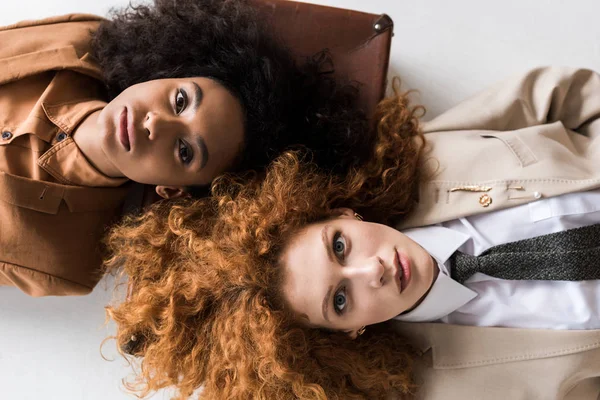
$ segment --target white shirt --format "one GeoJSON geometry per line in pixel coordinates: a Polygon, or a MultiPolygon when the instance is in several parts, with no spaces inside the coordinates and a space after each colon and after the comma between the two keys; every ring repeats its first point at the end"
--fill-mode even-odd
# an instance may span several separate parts
{"type": "Polygon", "coordinates": [[[454,251],[459,250],[467,254],[478,255],[493,246],[588,225],[600,223],[600,189],[582,193],[571,193],[511,208],[450,221],[437,226],[433,226],[408,230],[404,233],[428,251],[437,262],[440,272],[428,295],[421,304],[409,313],[400,315],[396,319],[406,321],[435,321],[465,325],[552,329],[600,329],[600,280],[578,281],[549,281],[503,280],[477,272],[462,285],[451,279],[448,260],[454,251]]]}

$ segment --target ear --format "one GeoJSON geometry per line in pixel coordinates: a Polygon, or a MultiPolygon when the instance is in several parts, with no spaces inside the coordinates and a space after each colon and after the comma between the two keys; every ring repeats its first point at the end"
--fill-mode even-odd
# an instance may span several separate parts
{"type": "Polygon", "coordinates": [[[332,210],[333,217],[334,216],[339,217],[349,217],[354,218],[355,214],[353,210],[349,208],[341,207],[342,208],[337,208],[332,210]]]}
{"type": "Polygon", "coordinates": [[[358,336],[358,329],[356,329],[354,330],[346,331],[345,333],[353,340],[355,340],[358,336]]]}
{"type": "Polygon", "coordinates": [[[191,194],[187,193],[183,187],[173,186],[164,186],[160,185],[155,187],[156,193],[160,196],[165,199],[173,199],[183,197],[189,197],[191,194]]]}

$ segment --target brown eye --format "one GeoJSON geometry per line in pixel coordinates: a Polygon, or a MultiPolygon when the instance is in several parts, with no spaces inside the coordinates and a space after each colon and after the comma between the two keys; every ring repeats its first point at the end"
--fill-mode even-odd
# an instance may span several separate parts
{"type": "Polygon", "coordinates": [[[175,111],[177,115],[181,114],[185,109],[187,105],[188,101],[187,93],[183,89],[179,89],[177,92],[175,99],[175,111]]]}
{"type": "Polygon", "coordinates": [[[178,148],[179,157],[181,161],[184,165],[189,165],[191,162],[193,158],[193,152],[189,145],[184,141],[183,140],[179,140],[179,150],[178,148]]]}

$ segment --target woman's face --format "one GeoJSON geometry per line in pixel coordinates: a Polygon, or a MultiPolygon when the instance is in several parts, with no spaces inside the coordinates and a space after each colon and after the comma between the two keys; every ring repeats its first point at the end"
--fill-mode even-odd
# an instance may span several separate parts
{"type": "Polygon", "coordinates": [[[209,78],[196,77],[177,79],[162,79],[140,83],[127,88],[101,111],[98,122],[103,137],[101,147],[108,160],[126,177],[140,183],[181,187],[207,184],[232,165],[242,146],[244,135],[244,114],[240,101],[219,83],[209,78]]]}
{"type": "Polygon", "coordinates": [[[354,332],[363,326],[386,321],[411,308],[421,300],[431,287],[434,278],[435,264],[430,255],[416,243],[395,229],[384,225],[360,221],[355,218],[350,210],[346,210],[342,216],[310,225],[295,235],[282,255],[282,262],[287,271],[283,287],[284,296],[295,312],[308,318],[310,325],[331,329],[354,332]]]}

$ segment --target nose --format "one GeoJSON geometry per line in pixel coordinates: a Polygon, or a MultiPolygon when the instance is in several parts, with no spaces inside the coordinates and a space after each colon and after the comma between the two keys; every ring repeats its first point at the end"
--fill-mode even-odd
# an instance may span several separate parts
{"type": "Polygon", "coordinates": [[[375,256],[352,265],[348,265],[342,269],[347,274],[347,278],[355,280],[358,282],[364,283],[373,288],[380,288],[383,284],[385,269],[383,261],[380,257],[375,256]]]}
{"type": "Polygon", "coordinates": [[[171,132],[177,132],[178,128],[177,123],[174,118],[170,118],[159,113],[151,111],[148,111],[146,115],[143,122],[143,127],[146,133],[151,140],[157,138],[157,135],[162,135],[167,134],[171,132]]]}

